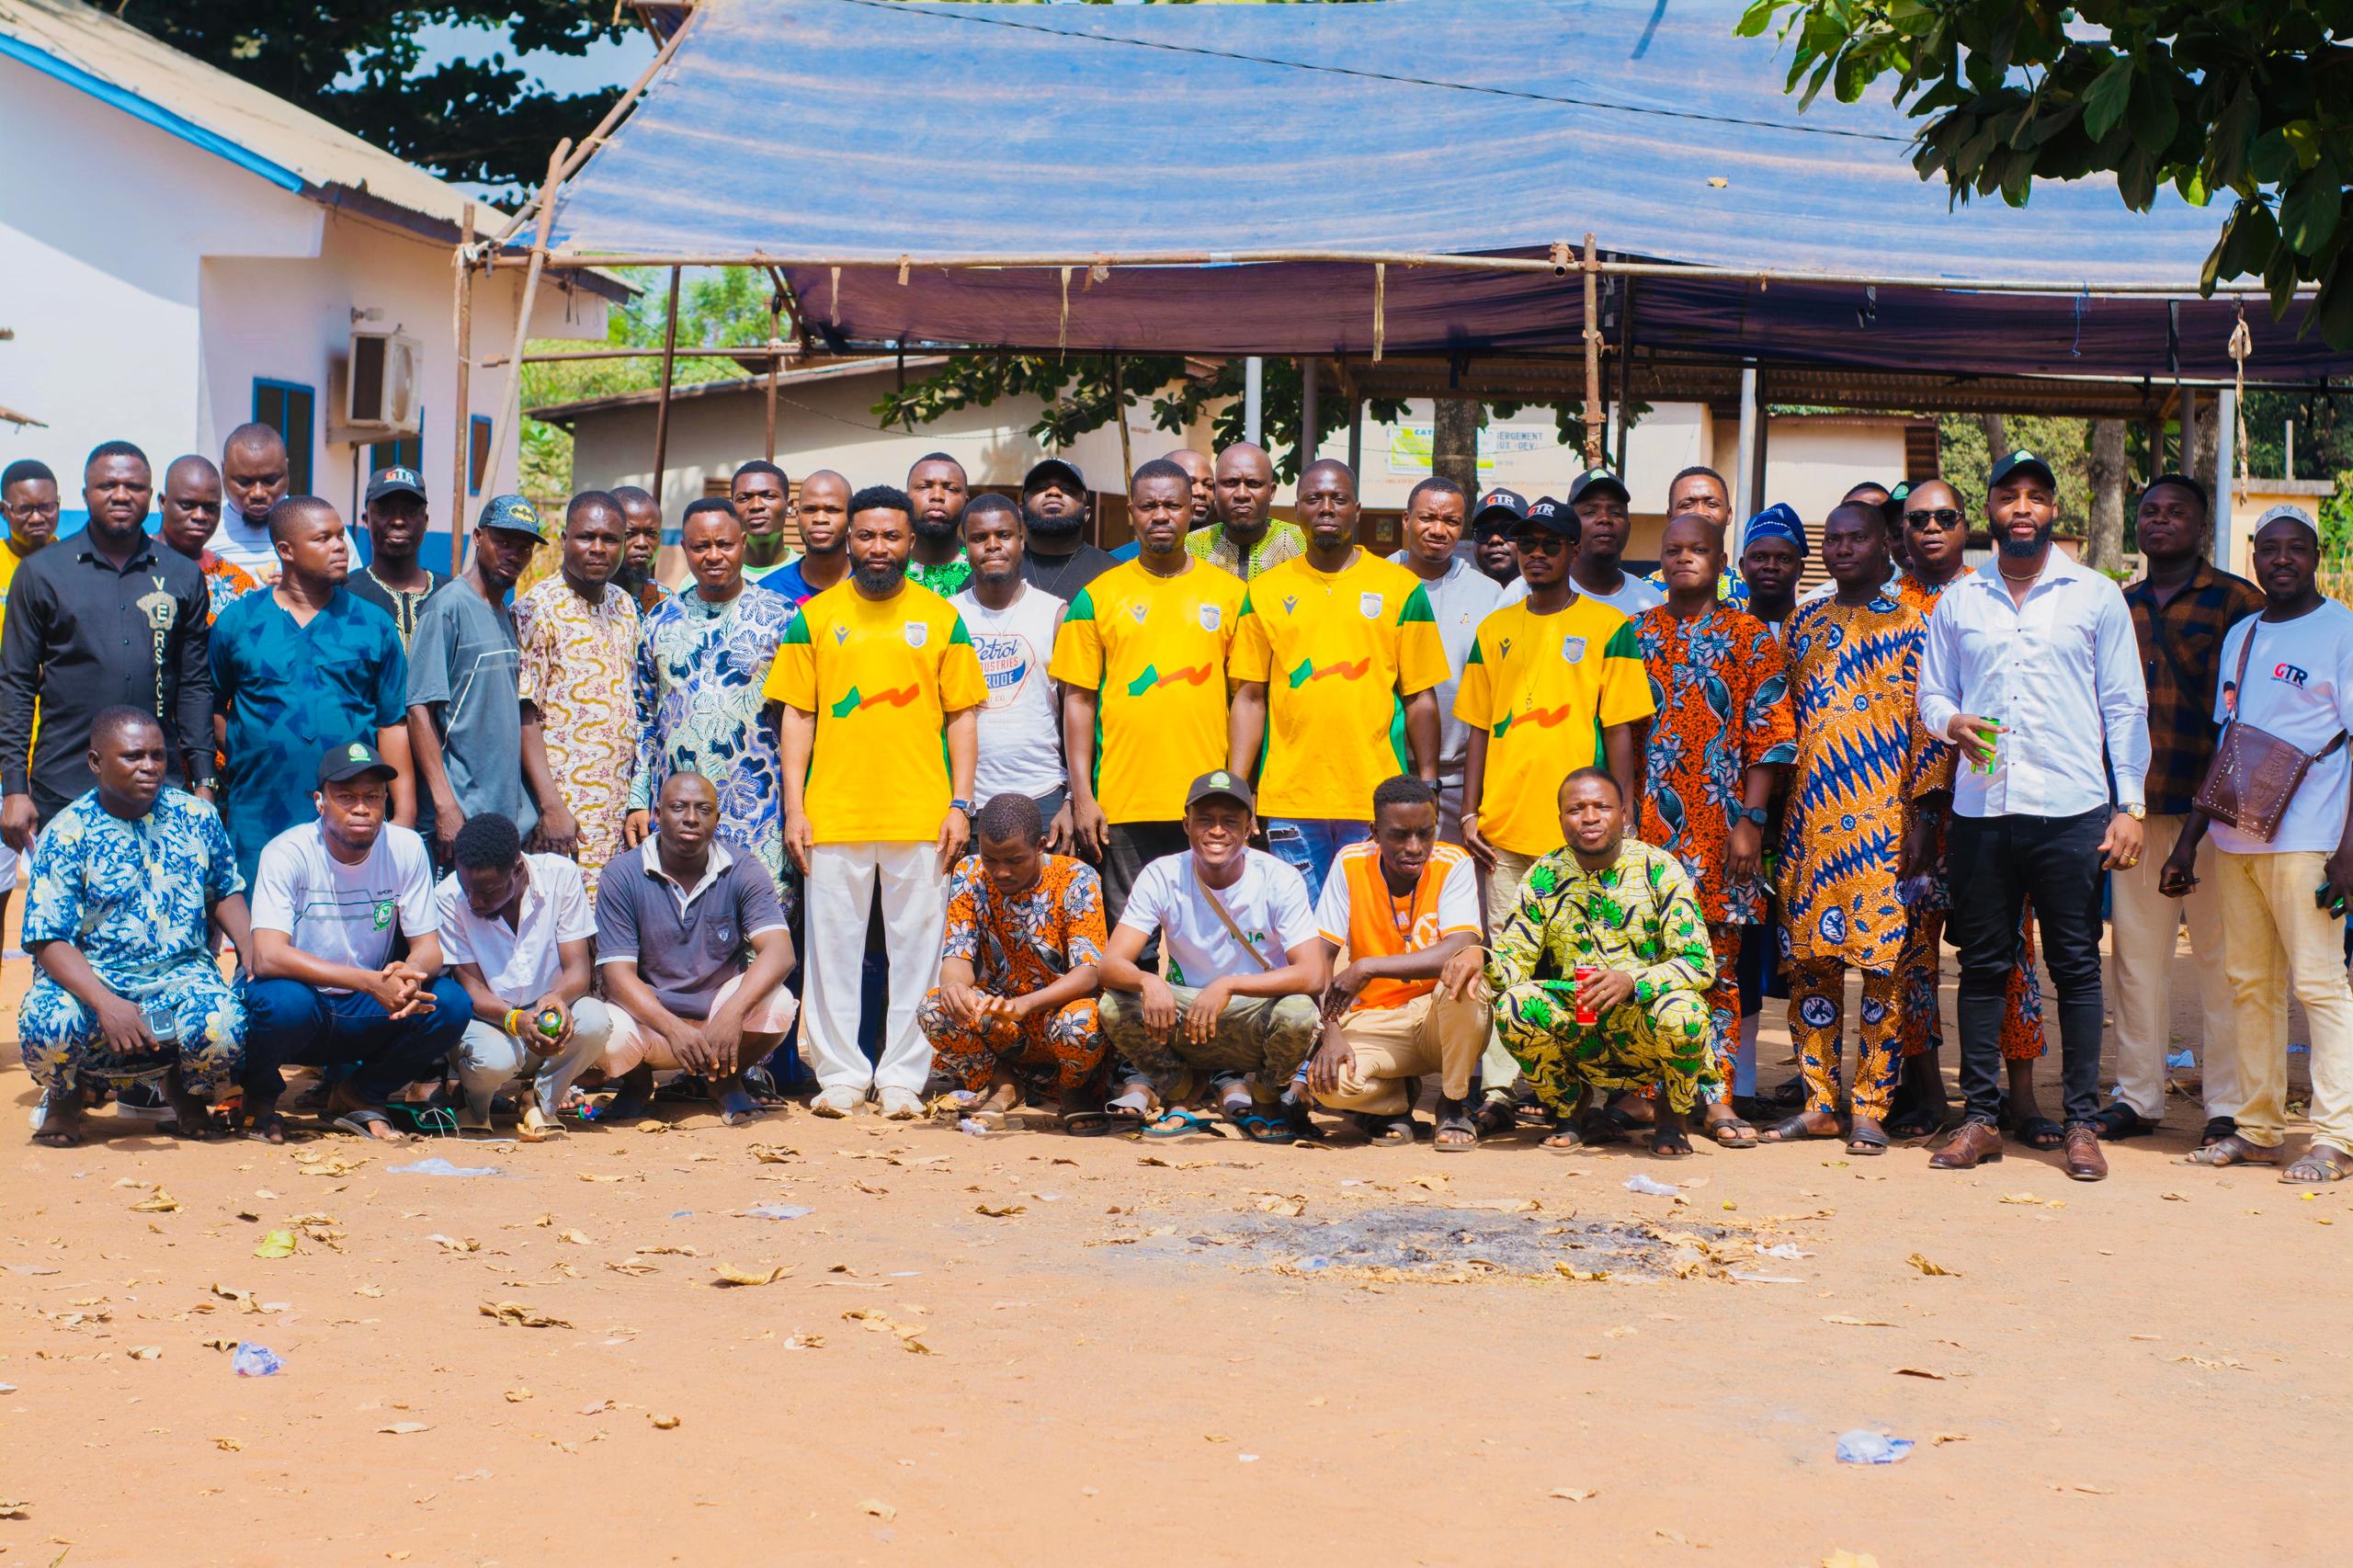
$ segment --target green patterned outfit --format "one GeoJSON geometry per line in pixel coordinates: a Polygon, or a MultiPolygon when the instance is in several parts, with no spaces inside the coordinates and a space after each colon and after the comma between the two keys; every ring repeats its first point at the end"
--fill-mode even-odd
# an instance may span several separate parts
{"type": "Polygon", "coordinates": [[[1520,885],[1518,908],[1495,938],[1488,969],[1498,1033],[1548,1110],[1557,1118],[1574,1110],[1586,1085],[1605,1093],[1662,1084],[1670,1110],[1688,1113],[1695,1106],[1698,1079],[1710,1069],[1710,1015],[1705,996],[1715,973],[1709,932],[1688,876],[1674,856],[1629,836],[1610,867],[1589,873],[1565,847],[1538,858],[1520,885]],[[1572,994],[1574,971],[1579,966],[1627,971],[1636,979],[1633,998],[1588,1025],[1576,1023],[1572,994]]]}

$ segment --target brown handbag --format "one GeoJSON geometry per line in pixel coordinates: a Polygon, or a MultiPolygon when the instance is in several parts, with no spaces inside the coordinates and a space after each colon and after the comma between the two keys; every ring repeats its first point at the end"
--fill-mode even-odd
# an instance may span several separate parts
{"type": "Polygon", "coordinates": [[[2238,706],[2256,628],[2251,624],[2239,653],[2230,688],[2224,698],[2226,718],[2208,772],[2193,801],[2196,810],[2259,841],[2270,843],[2291,800],[2313,763],[2331,755],[2346,744],[2347,737],[2342,731],[2317,754],[2308,754],[2285,740],[2237,719],[2238,706]]]}

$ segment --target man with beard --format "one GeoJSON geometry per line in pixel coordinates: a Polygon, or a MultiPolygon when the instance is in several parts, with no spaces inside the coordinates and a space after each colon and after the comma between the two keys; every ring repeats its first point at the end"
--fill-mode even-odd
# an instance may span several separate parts
{"type": "Polygon", "coordinates": [[[821,1084],[813,1109],[822,1116],[847,1117],[874,1090],[888,1119],[917,1118],[932,1057],[917,1017],[938,967],[945,913],[945,875],[970,839],[978,712],[987,690],[962,619],[944,598],[907,578],[914,505],[904,492],[875,485],[854,495],[850,508],[851,578],[813,599],[793,616],[766,687],[767,699],[782,706],[783,845],[807,881],[808,945],[801,1051],[821,1084]],[[890,988],[879,1060],[870,1065],[859,1044],[861,983],[869,922],[878,886],[890,988]]]}
{"type": "Polygon", "coordinates": [[[449,579],[422,565],[418,557],[431,523],[422,477],[415,469],[393,467],[379,471],[371,479],[364,497],[360,523],[369,540],[369,562],[346,585],[356,597],[381,609],[393,621],[404,649],[412,638],[424,603],[449,579]]]}
{"type": "Polygon", "coordinates": [[[1503,598],[1516,598],[1527,591],[1519,583],[1518,557],[1513,543],[1513,533],[1529,514],[1529,502],[1517,492],[1498,487],[1481,495],[1470,522],[1473,539],[1473,561],[1478,570],[1503,591],[1503,598]]]}
{"type": "Polygon", "coordinates": [[[273,582],[279,564],[268,535],[267,517],[271,507],[290,492],[290,463],[286,443],[275,427],[252,422],[233,429],[226,438],[220,467],[228,505],[211,545],[220,553],[264,583],[273,582]]]}
{"type": "Polygon", "coordinates": [[[22,562],[12,583],[0,659],[0,836],[19,852],[29,848],[37,827],[95,786],[90,757],[91,724],[99,710],[124,702],[158,716],[165,727],[172,776],[210,803],[215,781],[212,698],[207,663],[210,603],[196,563],[153,540],[143,529],[153,496],[153,472],[142,452],[126,441],[108,441],[95,449],[85,465],[83,494],[90,520],[82,533],[22,562]]]}
{"type": "Polygon", "coordinates": [[[222,489],[219,472],[208,459],[191,453],[177,459],[167,468],[159,514],[158,537],[166,546],[197,563],[205,579],[211,622],[229,605],[258,585],[252,574],[206,547],[217,528],[222,506],[222,489]]]}
{"type": "Polygon", "coordinates": [[[1465,499],[1459,485],[1436,475],[1418,483],[1408,495],[1404,523],[1406,545],[1389,558],[1415,574],[1429,599],[1450,673],[1437,689],[1440,725],[1438,790],[1439,839],[1449,844],[1461,845],[1463,778],[1469,745],[1469,726],[1453,712],[1461,677],[1482,620],[1499,605],[1500,590],[1485,574],[1464,561],[1457,549],[1464,529],[1465,499]]]}
{"type": "Polygon", "coordinates": [[[1951,928],[1961,957],[1959,1007],[1967,1120],[1930,1158],[1936,1168],[1966,1170],[2001,1155],[2000,1027],[2006,977],[2020,954],[2018,918],[2031,897],[2058,994],[2064,1094],[2064,1167],[2075,1180],[2101,1180],[2108,1174],[2097,1121],[2103,1008],[2099,953],[2102,871],[2137,866],[2143,852],[2143,781],[2149,752],[2145,691],[2130,612],[2115,582],[2052,548],[2057,487],[2050,466],[2029,451],[2012,452],[1996,463],[1987,480],[1987,514],[1998,554],[1951,586],[1931,614],[1919,682],[1921,726],[1961,749],[1950,833],[1951,928]]]}
{"type": "Polygon", "coordinates": [[[1230,445],[1219,453],[1214,467],[1214,504],[1218,523],[1188,533],[1186,546],[1192,554],[1248,582],[1267,570],[1300,557],[1306,550],[1306,535],[1297,525],[1271,519],[1276,481],[1272,461],[1263,448],[1245,442],[1230,445]]]}
{"type": "Polygon", "coordinates": [[[822,470],[805,478],[795,503],[803,552],[768,575],[760,585],[788,599],[796,608],[843,580],[850,570],[847,544],[847,506],[853,491],[847,478],[833,471],[822,470]]]}
{"type": "Polygon", "coordinates": [[[1024,580],[1066,603],[1102,573],[1118,563],[1110,554],[1084,540],[1088,516],[1088,492],[1079,469],[1061,458],[1049,458],[1031,467],[1023,482],[1021,509],[1028,534],[1019,570],[1024,580]]]}
{"type": "Polygon", "coordinates": [[[663,536],[661,511],[650,494],[638,486],[620,486],[609,492],[622,511],[624,521],[624,550],[622,565],[613,581],[635,600],[642,613],[649,613],[670,595],[656,571],[663,536]]]}
{"type": "Polygon", "coordinates": [[[745,580],[756,584],[787,566],[794,557],[786,541],[786,531],[793,512],[789,480],[782,468],[764,460],[751,460],[739,467],[731,480],[730,497],[745,527],[745,580]]]}
{"type": "Polygon", "coordinates": [[[224,716],[229,793],[224,817],[241,875],[250,883],[267,843],[314,815],[315,768],[323,747],[358,739],[376,744],[392,772],[389,785],[392,820],[414,821],[415,801],[407,714],[407,666],[400,639],[388,616],[347,590],[348,553],[344,525],[331,506],[316,497],[290,497],[272,509],[283,569],[275,585],[246,596],[224,610],[210,638],[210,663],[217,706],[224,716]]]}
{"type": "Polygon", "coordinates": [[[907,473],[907,492],[914,506],[912,547],[906,562],[906,578],[947,599],[968,585],[972,572],[961,547],[961,520],[970,494],[966,472],[957,460],[943,452],[935,452],[918,460],[907,473]]]}

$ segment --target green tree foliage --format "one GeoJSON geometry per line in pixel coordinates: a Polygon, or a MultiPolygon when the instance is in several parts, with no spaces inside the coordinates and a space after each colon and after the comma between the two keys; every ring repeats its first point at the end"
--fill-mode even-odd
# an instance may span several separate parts
{"type": "Polygon", "coordinates": [[[1891,77],[1897,102],[1922,125],[1914,165],[1923,178],[1943,178],[1957,200],[1997,195],[2013,207],[2026,204],[2034,181],[2111,174],[2126,204],[2145,211],[2166,184],[2198,206],[2220,197],[2229,203],[2200,284],[2260,275],[2280,316],[2299,282],[2317,281],[2316,324],[2332,347],[2353,345],[2353,223],[2340,223],[2347,178],[2353,176],[2353,48],[2339,40],[2346,6],[2303,0],[2095,0],[2073,6],[2044,0],[1753,0],[1738,28],[1750,37],[1775,29],[1792,53],[1787,85],[1808,104],[1826,87],[1847,103],[1891,77]]]}
{"type": "Polygon", "coordinates": [[[499,31],[517,52],[542,51],[574,56],[625,31],[609,0],[447,0],[434,5],[361,0],[121,0],[113,8],[124,20],[175,47],[318,115],[372,143],[449,178],[491,186],[509,203],[543,181],[549,154],[561,136],[585,137],[614,100],[612,91],[562,95],[544,88],[499,54],[486,61],[451,60],[423,72],[418,30],[431,23],[475,24],[499,31]]]}

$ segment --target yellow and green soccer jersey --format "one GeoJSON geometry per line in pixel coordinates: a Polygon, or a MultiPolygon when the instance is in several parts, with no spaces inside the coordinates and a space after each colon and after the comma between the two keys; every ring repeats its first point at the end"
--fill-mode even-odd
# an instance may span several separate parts
{"type": "Polygon", "coordinates": [[[1193,778],[1225,765],[1227,749],[1227,663],[1245,593],[1240,578],[1199,562],[1176,576],[1161,576],[1132,561],[1100,574],[1074,597],[1057,637],[1049,674],[1069,687],[1098,691],[1096,790],[1107,820],[1114,824],[1174,821],[1183,816],[1185,793],[1193,778]]]}
{"type": "Polygon", "coordinates": [[[1258,785],[1258,813],[1265,817],[1356,820],[1370,818],[1373,789],[1406,768],[1400,699],[1440,685],[1450,673],[1428,598],[1412,571],[1360,550],[1350,564],[1336,574],[1316,571],[1303,557],[1269,568],[1249,583],[1228,668],[1233,679],[1267,682],[1269,738],[1258,785]]]}
{"type": "Polygon", "coordinates": [[[945,599],[911,581],[888,600],[869,600],[847,580],[807,600],[787,628],[764,688],[765,698],[816,715],[816,733],[805,800],[815,843],[916,843],[935,839],[952,796],[942,736],[946,714],[982,705],[987,689],[962,619],[945,599]]]}
{"type": "Polygon", "coordinates": [[[1542,855],[1563,846],[1557,795],[1563,779],[1576,767],[1607,765],[1601,744],[1601,727],[1640,721],[1655,709],[1633,623],[1616,609],[1581,595],[1552,616],[1532,614],[1525,598],[1500,608],[1480,622],[1458,689],[1454,716],[1488,733],[1478,831],[1490,844],[1520,855],[1542,855]]]}

